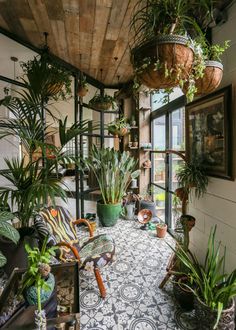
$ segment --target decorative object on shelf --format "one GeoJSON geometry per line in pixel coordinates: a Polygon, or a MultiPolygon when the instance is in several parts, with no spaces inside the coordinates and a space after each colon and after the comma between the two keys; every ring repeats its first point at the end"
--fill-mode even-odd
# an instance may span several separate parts
{"type": "Polygon", "coordinates": [[[190,252],[186,252],[179,244],[175,250],[169,245],[183,265],[185,266],[186,271],[182,273],[188,276],[194,288],[187,286],[193,293],[196,298],[194,303],[195,307],[195,314],[198,321],[204,329],[235,330],[235,316],[234,299],[236,295],[236,291],[233,289],[236,285],[236,270],[233,270],[231,274],[226,273],[224,268],[226,255],[226,251],[221,254],[221,243],[216,244],[216,225],[211,231],[208,241],[206,255],[204,264],[200,263],[195,255],[190,252]]]}
{"type": "Polygon", "coordinates": [[[89,106],[90,106],[96,109],[100,110],[104,110],[115,109],[116,104],[115,99],[115,98],[107,94],[101,95],[96,93],[93,98],[89,101],[89,106]]]}
{"type": "Polygon", "coordinates": [[[137,179],[132,179],[131,181],[130,188],[133,189],[138,188],[137,179]]]}
{"type": "Polygon", "coordinates": [[[146,160],[145,160],[142,167],[145,169],[150,169],[152,165],[151,161],[148,159],[146,160]]]}
{"type": "Polygon", "coordinates": [[[41,251],[38,247],[31,248],[27,243],[25,246],[25,248],[28,254],[28,269],[23,278],[22,291],[29,305],[37,305],[37,309],[35,312],[35,322],[37,329],[42,330],[47,330],[47,324],[46,315],[44,310],[42,310],[42,306],[50,297],[54,289],[55,285],[55,280],[54,276],[51,272],[51,268],[49,264],[51,256],[55,256],[55,250],[59,248],[54,246],[49,248],[46,248],[48,236],[44,240],[41,251]]]}
{"type": "Polygon", "coordinates": [[[167,225],[164,223],[159,223],[156,225],[156,229],[157,237],[162,238],[164,238],[166,236],[167,230],[167,225]]]}
{"type": "Polygon", "coordinates": [[[231,180],[233,179],[233,163],[232,134],[232,86],[228,86],[208,96],[202,98],[191,103],[186,106],[186,151],[189,159],[193,162],[200,162],[208,175],[224,179],[231,180]]]}
{"type": "Polygon", "coordinates": [[[88,84],[86,80],[86,78],[83,74],[82,76],[78,83],[78,95],[81,97],[87,96],[86,95],[88,92],[88,84]]]}
{"type": "Polygon", "coordinates": [[[140,224],[144,225],[139,228],[144,230],[147,229],[147,225],[150,220],[151,220],[153,215],[151,210],[147,209],[143,209],[139,211],[138,215],[138,219],[139,223],[142,223],[140,224]]]}
{"type": "Polygon", "coordinates": [[[93,172],[97,179],[103,200],[97,202],[97,214],[103,226],[111,226],[115,225],[121,212],[121,205],[122,199],[131,181],[139,176],[140,170],[134,171],[137,163],[133,157],[130,157],[129,152],[120,152],[109,148],[99,149],[95,146],[93,146],[90,156],[86,161],[87,165],[93,172]]]}
{"type": "Polygon", "coordinates": [[[146,149],[151,150],[152,148],[152,143],[148,142],[143,142],[143,144],[142,142],[140,146],[142,149],[146,149]]]}
{"type": "Polygon", "coordinates": [[[128,147],[131,148],[132,148],[133,144],[133,142],[131,140],[128,144],[128,147]]]}
{"type": "Polygon", "coordinates": [[[135,117],[136,116],[132,115],[131,120],[131,127],[136,127],[136,122],[135,117]]]}
{"type": "Polygon", "coordinates": [[[127,122],[126,118],[122,117],[121,118],[117,118],[112,122],[108,124],[107,128],[109,133],[113,135],[118,137],[122,137],[128,134],[130,130],[130,126],[127,122]]]}
{"type": "Polygon", "coordinates": [[[134,138],[134,140],[132,144],[132,147],[137,148],[138,148],[139,143],[138,140],[138,135],[135,135],[134,138]]]}

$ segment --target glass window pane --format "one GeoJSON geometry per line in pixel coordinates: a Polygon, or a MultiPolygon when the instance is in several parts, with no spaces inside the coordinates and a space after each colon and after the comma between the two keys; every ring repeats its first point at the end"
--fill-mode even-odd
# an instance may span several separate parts
{"type": "Polygon", "coordinates": [[[184,108],[181,108],[171,113],[171,118],[172,128],[171,130],[172,134],[171,149],[177,150],[185,150],[185,113],[184,108]]]}
{"type": "Polygon", "coordinates": [[[170,167],[170,180],[171,178],[170,186],[170,190],[173,192],[179,187],[176,175],[179,169],[182,165],[184,161],[183,160],[180,156],[174,154],[170,154],[169,158],[169,162],[171,166],[170,167]]]}
{"type": "Polygon", "coordinates": [[[165,191],[164,189],[153,186],[153,198],[156,204],[157,216],[161,221],[165,222],[165,191]]]}
{"type": "Polygon", "coordinates": [[[165,188],[165,154],[163,153],[154,153],[153,156],[153,165],[154,163],[153,170],[154,177],[153,179],[155,184],[156,184],[165,188]]]}
{"type": "Polygon", "coordinates": [[[173,91],[169,96],[169,102],[170,102],[178,98],[184,94],[180,88],[177,87],[173,89],[173,91]]]}
{"type": "Polygon", "coordinates": [[[156,150],[165,150],[166,146],[166,121],[165,116],[162,116],[155,119],[153,125],[153,148],[156,150]]]}
{"type": "Polygon", "coordinates": [[[160,91],[153,94],[151,99],[152,105],[151,103],[152,111],[154,111],[162,107],[163,106],[168,103],[168,95],[162,91],[160,89],[160,91]]]}
{"type": "Polygon", "coordinates": [[[179,199],[175,194],[171,194],[171,220],[170,229],[176,229],[176,228],[178,225],[178,220],[180,217],[182,213],[182,205],[179,199]]]}

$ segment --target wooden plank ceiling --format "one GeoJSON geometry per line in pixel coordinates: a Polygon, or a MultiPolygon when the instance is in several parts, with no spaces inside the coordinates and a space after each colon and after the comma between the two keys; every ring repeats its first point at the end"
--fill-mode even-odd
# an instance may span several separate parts
{"type": "Polygon", "coordinates": [[[52,53],[77,67],[86,73],[107,85],[115,85],[119,82],[126,82],[130,80],[133,72],[129,57],[128,39],[129,31],[129,23],[133,7],[137,0],[0,0],[0,26],[5,29],[13,33],[37,47],[42,47],[44,40],[43,32],[49,32],[48,44],[52,53]]]}
{"type": "MultiPolygon", "coordinates": [[[[132,77],[133,71],[130,63],[128,42],[130,17],[134,6],[137,0],[0,0],[0,26],[8,30],[37,47],[42,47],[44,41],[43,32],[49,32],[48,44],[52,53],[77,67],[86,73],[107,85],[115,85],[119,82],[121,83],[129,81],[132,77]]],[[[232,0],[217,0],[218,6],[222,8],[228,4],[232,0]]]]}

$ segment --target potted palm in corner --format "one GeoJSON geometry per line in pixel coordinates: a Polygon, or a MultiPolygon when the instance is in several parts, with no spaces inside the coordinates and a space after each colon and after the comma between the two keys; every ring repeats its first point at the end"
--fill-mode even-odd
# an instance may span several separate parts
{"type": "Polygon", "coordinates": [[[90,157],[87,161],[88,166],[93,172],[98,182],[101,193],[102,199],[97,202],[97,214],[103,226],[111,226],[115,225],[120,215],[122,208],[122,199],[132,179],[136,178],[140,175],[140,170],[135,170],[137,163],[134,158],[130,156],[128,152],[121,152],[108,148],[98,149],[94,144],[90,157]]]}

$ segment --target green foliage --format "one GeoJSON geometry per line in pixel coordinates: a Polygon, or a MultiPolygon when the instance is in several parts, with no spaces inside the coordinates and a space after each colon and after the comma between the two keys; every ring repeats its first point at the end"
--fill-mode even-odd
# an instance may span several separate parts
{"type": "Polygon", "coordinates": [[[106,104],[110,104],[112,108],[113,109],[114,109],[116,104],[115,99],[115,98],[107,94],[101,95],[96,93],[93,98],[89,101],[89,105],[95,108],[99,104],[105,103],[106,104]]]}
{"type": "MultiPolygon", "coordinates": [[[[8,239],[12,241],[16,244],[17,244],[20,238],[18,231],[8,222],[10,221],[14,218],[14,214],[11,213],[6,211],[0,211],[0,236],[3,236],[8,239]]],[[[6,262],[7,261],[4,255],[3,255],[0,250],[0,267],[4,266],[4,265],[6,262]]]]}
{"type": "Polygon", "coordinates": [[[88,88],[88,84],[86,78],[87,77],[83,75],[79,80],[78,83],[79,87],[88,88]]]}
{"type": "Polygon", "coordinates": [[[130,129],[130,126],[128,122],[127,124],[127,119],[124,117],[120,117],[122,118],[117,118],[112,122],[107,125],[108,132],[112,133],[110,134],[115,134],[119,133],[120,130],[124,128],[130,129]]]}
{"type": "Polygon", "coordinates": [[[216,329],[223,309],[228,308],[231,301],[236,295],[236,269],[230,274],[225,274],[224,266],[226,253],[221,256],[221,242],[217,245],[215,240],[216,231],[216,227],[213,228],[210,233],[204,265],[200,264],[196,256],[190,252],[186,252],[180,245],[175,251],[176,255],[186,268],[187,269],[186,274],[190,279],[192,286],[188,287],[199,299],[213,310],[217,310],[218,314],[214,329],[216,329]]]}
{"type": "Polygon", "coordinates": [[[33,285],[35,285],[37,289],[38,301],[38,309],[41,310],[41,300],[40,298],[41,290],[48,290],[49,288],[47,284],[41,274],[40,270],[40,266],[43,265],[49,265],[51,257],[56,255],[55,254],[55,250],[59,249],[57,248],[59,247],[53,246],[49,248],[47,246],[47,241],[48,237],[46,237],[43,243],[41,250],[37,247],[32,248],[27,244],[25,244],[25,248],[28,255],[28,268],[26,273],[24,274],[22,286],[21,290],[22,292],[27,288],[33,285]]]}
{"type": "Polygon", "coordinates": [[[113,204],[120,203],[126,191],[131,180],[136,178],[140,175],[140,170],[135,170],[137,162],[130,156],[128,152],[124,152],[122,153],[113,149],[108,148],[104,149],[99,149],[94,145],[89,159],[87,159],[88,166],[93,172],[96,177],[101,191],[103,202],[105,204],[113,204]]]}
{"type": "Polygon", "coordinates": [[[21,66],[25,74],[26,78],[22,78],[28,89],[28,91],[24,91],[22,92],[29,95],[35,103],[35,100],[39,98],[43,99],[47,99],[60,100],[58,99],[66,100],[69,96],[70,98],[72,93],[71,88],[71,73],[66,70],[59,65],[55,62],[52,62],[47,54],[44,54],[41,56],[34,57],[34,59],[27,62],[22,62],[21,66]]]}
{"type": "Polygon", "coordinates": [[[176,173],[176,176],[179,183],[181,187],[185,188],[188,193],[189,193],[192,188],[195,188],[195,197],[198,198],[202,197],[206,191],[207,187],[209,181],[205,171],[201,164],[200,164],[196,162],[185,162],[176,173]]]}

